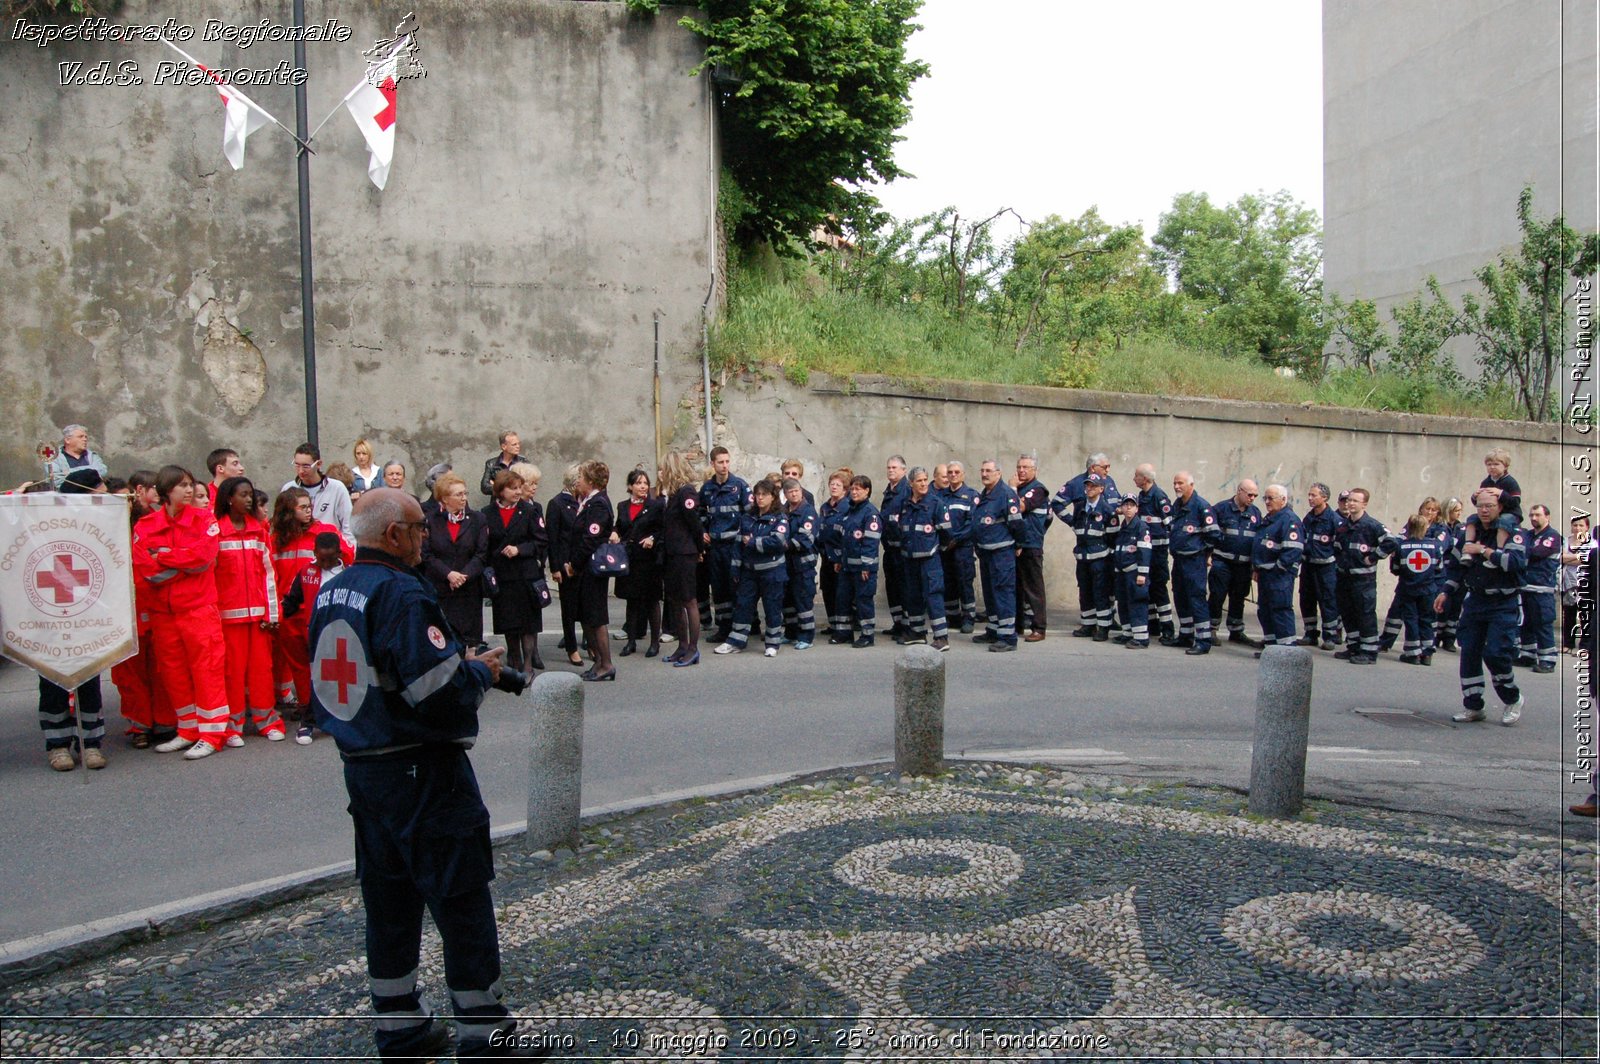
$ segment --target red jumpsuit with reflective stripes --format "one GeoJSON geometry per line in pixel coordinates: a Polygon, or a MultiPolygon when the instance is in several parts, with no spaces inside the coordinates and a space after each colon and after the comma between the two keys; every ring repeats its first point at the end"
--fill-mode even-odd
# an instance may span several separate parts
{"type": "MultiPolygon", "coordinates": [[[[285,619],[279,626],[274,647],[274,671],[278,700],[287,704],[310,705],[310,687],[308,635],[310,610],[309,606],[294,617],[285,619]]],[[[306,566],[315,562],[314,543],[317,534],[324,532],[339,533],[335,526],[322,522],[314,522],[307,530],[286,543],[274,543],[272,558],[279,597],[287,594],[295,577],[306,566]]],[[[354,561],[354,552],[341,536],[340,541],[341,558],[346,566],[354,561]]]]}
{"type": "Polygon", "coordinates": [[[247,708],[258,731],[264,735],[285,730],[275,708],[273,652],[274,635],[262,626],[279,622],[279,599],[266,528],[256,517],[246,517],[242,528],[235,527],[231,515],[221,519],[215,577],[226,652],[226,686],[230,713],[227,735],[242,735],[247,708]]]}
{"type": "Polygon", "coordinates": [[[156,680],[175,712],[179,737],[219,747],[224,743],[228,721],[224,643],[217,603],[217,587],[213,572],[221,530],[215,518],[194,506],[180,507],[176,516],[170,518],[164,507],[144,517],[134,529],[133,566],[141,600],[148,602],[156,680]]]}
{"type": "Polygon", "coordinates": [[[110,677],[120,693],[121,714],[131,723],[129,734],[158,731],[176,731],[176,718],[172,706],[157,683],[150,614],[146,601],[148,593],[136,583],[135,613],[138,653],[113,666],[110,677]]]}

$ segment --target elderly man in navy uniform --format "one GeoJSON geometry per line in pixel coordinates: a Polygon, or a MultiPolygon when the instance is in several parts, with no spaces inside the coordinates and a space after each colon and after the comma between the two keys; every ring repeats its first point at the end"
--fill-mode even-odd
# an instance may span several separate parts
{"type": "Polygon", "coordinates": [[[350,521],[358,546],[355,564],[321,587],[309,627],[316,725],[335,739],[340,752],[355,830],[356,865],[367,915],[366,950],[380,1057],[410,1059],[447,1053],[450,1039],[423,1000],[418,975],[423,910],[429,910],[439,931],[461,1057],[510,1055],[515,1024],[502,1002],[500,960],[490,882],[494,874],[489,821],[467,753],[479,730],[477,711],[486,690],[501,681],[501,649],[476,657],[454,635],[428,582],[417,575],[426,528],[419,504],[405,492],[386,488],[363,492],[350,521]]]}
{"type": "Polygon", "coordinates": [[[1306,630],[1298,645],[1319,646],[1324,650],[1334,650],[1343,637],[1343,626],[1337,603],[1334,538],[1342,517],[1330,506],[1331,488],[1319,482],[1311,485],[1307,492],[1308,509],[1302,520],[1305,543],[1299,587],[1299,607],[1306,630]]]}
{"type": "Polygon", "coordinates": [[[1289,504],[1288,494],[1284,485],[1274,484],[1266,488],[1264,496],[1267,511],[1252,548],[1253,578],[1256,582],[1259,618],[1263,631],[1263,647],[1276,644],[1288,646],[1295,643],[1294,603],[1293,598],[1295,577],[1304,549],[1304,533],[1302,523],[1289,504]]]}
{"type": "Polygon", "coordinates": [[[1023,622],[1030,628],[1025,641],[1036,642],[1046,639],[1047,605],[1043,568],[1043,543],[1051,521],[1051,496],[1044,484],[1037,477],[1037,457],[1030,451],[1019,457],[1016,466],[1017,483],[1015,487],[1024,520],[1022,534],[1019,538],[1017,550],[1017,580],[1023,622]]]}
{"type": "Polygon", "coordinates": [[[979,562],[985,609],[986,630],[972,637],[974,642],[988,643],[991,652],[1011,652],[1016,650],[1016,537],[1022,533],[1023,518],[1016,494],[1003,480],[995,460],[985,460],[980,466],[980,479],[984,487],[973,513],[973,540],[979,562]]]}
{"type": "Polygon", "coordinates": [[[1206,599],[1207,569],[1207,550],[1216,539],[1217,531],[1210,504],[1195,491],[1193,477],[1187,470],[1174,475],[1174,493],[1170,531],[1170,548],[1172,557],[1174,605],[1179,625],[1179,634],[1159,640],[1165,646],[1185,647],[1189,655],[1209,654],[1213,637],[1210,611],[1206,599]]]}
{"type": "Polygon", "coordinates": [[[1212,512],[1219,535],[1214,545],[1209,576],[1209,607],[1213,628],[1221,628],[1225,615],[1229,643],[1248,643],[1243,618],[1244,606],[1251,586],[1253,545],[1263,516],[1253,501],[1260,494],[1254,480],[1243,479],[1231,499],[1213,505],[1212,512]]]}
{"type": "Polygon", "coordinates": [[[972,540],[972,513],[979,499],[979,492],[964,483],[964,465],[958,461],[951,461],[944,467],[947,471],[947,481],[942,497],[950,523],[950,535],[943,554],[947,620],[950,627],[957,627],[964,634],[972,634],[976,620],[976,598],[974,592],[976,561],[972,540]]]}
{"type": "Polygon", "coordinates": [[[892,622],[889,636],[897,638],[908,632],[906,602],[907,569],[899,523],[899,512],[910,494],[906,462],[902,455],[895,454],[888,459],[886,465],[887,481],[878,507],[883,525],[881,571],[892,622]]]}
{"type": "Polygon", "coordinates": [[[1441,614],[1451,598],[1461,603],[1459,638],[1459,670],[1464,709],[1451,719],[1462,724],[1484,721],[1485,666],[1489,669],[1489,679],[1502,703],[1501,725],[1512,726],[1520,719],[1525,703],[1515,679],[1514,667],[1519,633],[1520,593],[1527,563],[1527,539],[1525,529],[1499,526],[1503,505],[1498,491],[1480,489],[1474,496],[1478,522],[1477,535],[1483,539],[1461,542],[1447,561],[1445,590],[1436,596],[1433,609],[1441,614]]]}
{"type": "Polygon", "coordinates": [[[1148,604],[1155,617],[1156,623],[1152,630],[1157,638],[1176,635],[1176,627],[1170,593],[1169,546],[1171,514],[1172,510],[1170,498],[1155,480],[1155,467],[1145,462],[1134,469],[1134,482],[1137,488],[1138,515],[1147,527],[1151,548],[1148,588],[1148,604]]]}

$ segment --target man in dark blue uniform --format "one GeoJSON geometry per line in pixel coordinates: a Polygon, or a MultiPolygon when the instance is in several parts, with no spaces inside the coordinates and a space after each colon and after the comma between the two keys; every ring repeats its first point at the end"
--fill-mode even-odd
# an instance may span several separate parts
{"type": "Polygon", "coordinates": [[[466,752],[478,733],[477,710],[486,690],[500,680],[502,649],[479,657],[464,648],[444,617],[430,584],[416,573],[426,529],[419,503],[401,491],[384,488],[365,492],[354,508],[350,527],[359,547],[354,564],[321,587],[310,622],[311,670],[316,725],[335,739],[340,752],[355,830],[356,867],[367,915],[366,946],[378,1050],[383,1058],[417,1058],[447,1052],[449,1039],[422,999],[418,975],[423,910],[428,909],[440,933],[461,1058],[503,1055],[516,1024],[501,1001],[500,961],[493,905],[488,885],[494,874],[487,812],[466,752]]]}
{"type": "Polygon", "coordinates": [[[1179,629],[1177,636],[1161,638],[1162,645],[1184,647],[1189,655],[1203,655],[1210,651],[1213,637],[1210,611],[1206,599],[1207,571],[1207,551],[1216,537],[1216,527],[1210,504],[1195,491],[1192,475],[1185,470],[1174,475],[1174,493],[1170,531],[1170,547],[1173,565],[1173,594],[1179,629]]]}
{"type": "Polygon", "coordinates": [[[1244,478],[1231,499],[1212,505],[1212,515],[1219,534],[1213,550],[1209,575],[1209,609],[1212,626],[1220,629],[1225,615],[1229,643],[1247,643],[1243,617],[1245,602],[1251,586],[1253,545],[1263,517],[1254,502],[1259,493],[1256,482],[1244,478]]]}
{"type": "Polygon", "coordinates": [[[1138,514],[1146,526],[1150,538],[1151,550],[1148,590],[1149,609],[1154,613],[1155,623],[1152,632],[1158,638],[1176,635],[1176,628],[1170,594],[1169,546],[1171,511],[1171,499],[1157,482],[1154,465],[1140,464],[1135,470],[1134,481],[1137,489],[1138,514]]]}
{"type": "Polygon", "coordinates": [[[1098,473],[1089,473],[1084,484],[1084,497],[1074,504],[1071,521],[1075,533],[1074,554],[1081,601],[1087,594],[1088,608],[1083,614],[1081,626],[1070,634],[1076,637],[1091,637],[1096,641],[1107,641],[1111,636],[1115,580],[1111,550],[1115,537],[1116,511],[1104,496],[1105,479],[1098,473]]]}
{"type": "Polygon", "coordinates": [[[886,462],[887,482],[878,508],[883,526],[881,569],[892,625],[889,633],[891,637],[899,637],[907,631],[905,603],[906,599],[906,567],[899,529],[899,510],[909,496],[909,485],[906,479],[907,467],[903,456],[893,455],[886,462]]]}
{"type": "Polygon", "coordinates": [[[1393,549],[1385,544],[1388,534],[1384,526],[1366,512],[1370,494],[1366,489],[1357,487],[1340,496],[1343,513],[1335,531],[1338,608],[1346,633],[1346,648],[1333,656],[1358,664],[1373,664],[1377,661],[1379,634],[1376,613],[1376,574],[1379,561],[1393,549]]]}
{"type": "Polygon", "coordinates": [[[1492,684],[1503,705],[1500,723],[1508,727],[1519,721],[1525,703],[1515,680],[1514,666],[1520,611],[1520,589],[1526,565],[1526,535],[1523,529],[1497,527],[1502,515],[1499,493],[1481,488],[1474,497],[1478,520],[1475,535],[1455,548],[1446,568],[1446,590],[1435,597],[1434,610],[1442,613],[1449,599],[1461,601],[1459,629],[1459,667],[1464,709],[1452,719],[1462,723],[1484,721],[1484,667],[1488,667],[1492,684]]]}
{"type": "Polygon", "coordinates": [[[1304,548],[1303,525],[1290,506],[1287,491],[1282,485],[1274,484],[1267,487],[1263,496],[1267,511],[1252,547],[1252,562],[1257,590],[1259,620],[1263,630],[1263,645],[1292,645],[1296,642],[1293,603],[1294,581],[1304,548]]]}
{"type": "Polygon", "coordinates": [[[951,527],[949,540],[943,553],[947,619],[951,627],[958,625],[963,634],[972,634],[977,615],[974,582],[976,575],[976,561],[972,540],[972,512],[978,501],[978,492],[964,483],[964,465],[956,460],[946,466],[948,483],[942,495],[951,527]]]}
{"type": "Polygon", "coordinates": [[[1306,631],[1298,643],[1307,646],[1320,646],[1324,650],[1334,650],[1343,637],[1343,626],[1337,606],[1334,537],[1340,515],[1329,505],[1331,492],[1327,485],[1319,482],[1311,485],[1307,493],[1308,510],[1302,519],[1305,544],[1299,587],[1299,607],[1306,631]]]}
{"type": "Polygon", "coordinates": [[[1047,606],[1043,567],[1043,544],[1051,519],[1051,498],[1047,488],[1037,477],[1037,458],[1031,451],[1020,456],[1016,464],[1017,482],[1015,487],[1024,521],[1017,549],[1017,579],[1023,622],[1030,628],[1025,641],[1034,642],[1045,640],[1047,606]]]}
{"type": "Polygon", "coordinates": [[[1139,514],[1139,500],[1137,496],[1127,496],[1118,502],[1118,518],[1113,549],[1113,565],[1116,571],[1116,595],[1121,631],[1112,639],[1131,649],[1144,649],[1149,647],[1148,606],[1150,576],[1151,540],[1146,522],[1139,514]]]}
{"type": "Polygon", "coordinates": [[[737,568],[741,519],[749,503],[749,490],[746,482],[731,473],[731,455],[726,447],[717,445],[711,451],[713,475],[702,484],[700,499],[706,530],[704,534],[712,613],[715,629],[711,642],[725,643],[731,630],[734,598],[738,576],[737,568]]]}
{"type": "Polygon", "coordinates": [[[875,641],[875,602],[880,564],[880,548],[884,530],[881,514],[871,502],[872,482],[866,475],[855,475],[849,487],[851,506],[840,524],[844,545],[844,553],[838,568],[839,579],[837,589],[838,605],[841,615],[849,618],[854,627],[854,639],[850,630],[836,631],[830,642],[847,642],[857,649],[871,647],[875,641]]]}
{"type": "Polygon", "coordinates": [[[988,643],[992,652],[1010,652],[1016,650],[1016,567],[1015,544],[1022,527],[1020,504],[1014,491],[1002,479],[996,461],[986,460],[980,465],[980,478],[984,487],[973,513],[973,539],[979,561],[985,605],[986,630],[972,638],[974,642],[988,643]]]}
{"type": "Polygon", "coordinates": [[[930,476],[924,467],[914,467],[909,471],[910,495],[900,509],[900,532],[906,560],[906,588],[907,632],[895,640],[902,645],[925,642],[942,652],[949,650],[941,549],[950,532],[948,513],[939,495],[930,489],[930,476]]]}
{"type": "Polygon", "coordinates": [[[1532,529],[1528,535],[1527,551],[1528,559],[1521,597],[1523,619],[1518,664],[1531,667],[1534,673],[1549,673],[1554,671],[1557,659],[1557,647],[1555,636],[1557,586],[1560,574],[1561,558],[1565,545],[1561,533],[1550,524],[1548,508],[1539,503],[1529,510],[1532,529]]]}

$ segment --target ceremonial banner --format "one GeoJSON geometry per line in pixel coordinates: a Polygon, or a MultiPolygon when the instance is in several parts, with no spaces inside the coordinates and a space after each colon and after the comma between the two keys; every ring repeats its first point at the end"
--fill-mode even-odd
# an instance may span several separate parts
{"type": "Polygon", "coordinates": [[[129,500],[118,495],[68,495],[40,492],[0,497],[0,653],[69,690],[138,652],[134,611],[129,500]]]}

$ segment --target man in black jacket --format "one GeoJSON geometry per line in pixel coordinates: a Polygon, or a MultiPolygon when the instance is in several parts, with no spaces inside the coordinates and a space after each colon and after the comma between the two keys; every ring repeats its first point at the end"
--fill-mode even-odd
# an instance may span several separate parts
{"type": "Polygon", "coordinates": [[[507,430],[499,435],[500,453],[486,461],[480,485],[480,492],[493,500],[493,480],[495,475],[503,470],[508,469],[520,459],[521,449],[520,438],[516,432],[507,430]]]}

